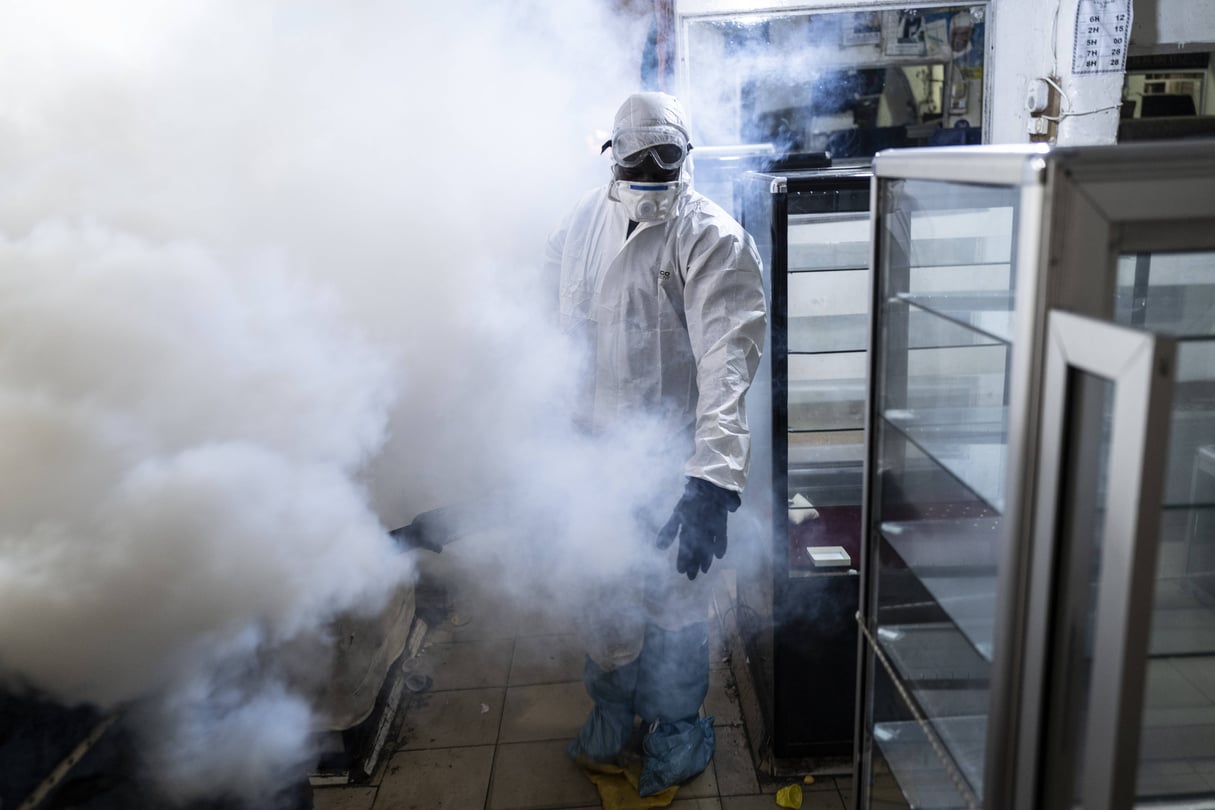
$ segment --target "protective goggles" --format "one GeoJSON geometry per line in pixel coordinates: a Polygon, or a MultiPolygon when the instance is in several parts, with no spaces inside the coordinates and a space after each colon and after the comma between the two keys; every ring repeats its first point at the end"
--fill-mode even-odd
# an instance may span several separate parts
{"type": "Polygon", "coordinates": [[[679,128],[667,126],[640,129],[620,130],[614,133],[612,139],[604,144],[603,149],[611,148],[613,161],[618,165],[627,168],[639,166],[647,157],[652,157],[654,162],[663,169],[670,170],[681,166],[691,148],[686,136],[679,128]]]}

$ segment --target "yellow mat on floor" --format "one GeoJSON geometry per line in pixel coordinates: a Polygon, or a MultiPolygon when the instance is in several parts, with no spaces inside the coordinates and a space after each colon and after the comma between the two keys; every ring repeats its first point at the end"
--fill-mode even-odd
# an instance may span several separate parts
{"type": "Polygon", "coordinates": [[[648,810],[652,808],[668,807],[673,801],[679,789],[677,784],[651,796],[643,797],[639,796],[640,761],[630,764],[627,768],[590,761],[581,757],[577,763],[583,768],[586,775],[596,786],[599,792],[604,810],[648,810]]]}

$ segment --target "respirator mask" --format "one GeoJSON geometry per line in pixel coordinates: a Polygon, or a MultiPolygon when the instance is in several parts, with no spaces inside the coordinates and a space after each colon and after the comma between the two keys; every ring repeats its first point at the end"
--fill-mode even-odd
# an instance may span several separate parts
{"type": "Polygon", "coordinates": [[[625,180],[615,180],[609,187],[609,198],[618,202],[624,206],[630,220],[641,223],[667,221],[673,214],[677,200],[687,187],[687,181],[656,182],[625,180]]]}
{"type": "Polygon", "coordinates": [[[674,216],[678,198],[690,187],[683,168],[691,147],[681,111],[672,98],[660,93],[641,93],[629,98],[618,113],[613,128],[611,140],[604,144],[603,151],[611,150],[614,178],[609,189],[609,198],[620,203],[631,220],[641,223],[663,222],[674,216]]]}

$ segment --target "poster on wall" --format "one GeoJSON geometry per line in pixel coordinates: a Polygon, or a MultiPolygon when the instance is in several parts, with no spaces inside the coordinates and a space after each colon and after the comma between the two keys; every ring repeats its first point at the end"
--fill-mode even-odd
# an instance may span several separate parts
{"type": "Polygon", "coordinates": [[[842,45],[846,46],[877,45],[881,42],[882,23],[881,12],[851,12],[843,23],[842,45]]]}
{"type": "Polygon", "coordinates": [[[1079,0],[1076,13],[1072,73],[1079,75],[1087,75],[1125,72],[1128,42],[1132,19],[1132,0],[1079,0]]]}
{"type": "Polygon", "coordinates": [[[982,78],[983,72],[985,29],[983,7],[963,7],[930,12],[923,14],[927,51],[933,57],[948,61],[967,79],[982,78]]]}
{"type": "Polygon", "coordinates": [[[882,34],[884,54],[891,56],[924,56],[927,52],[925,27],[923,14],[916,10],[885,11],[882,34]]]}

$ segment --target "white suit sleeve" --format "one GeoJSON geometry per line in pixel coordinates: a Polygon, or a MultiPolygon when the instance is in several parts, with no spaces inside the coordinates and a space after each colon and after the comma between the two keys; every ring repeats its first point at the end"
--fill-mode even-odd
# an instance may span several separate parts
{"type": "Polygon", "coordinates": [[[691,347],[696,361],[698,394],[694,453],[685,467],[685,475],[705,479],[726,489],[741,492],[746,482],[751,444],[743,399],[758,369],[765,336],[766,311],[760,259],[750,236],[732,221],[711,224],[694,237],[687,259],[684,304],[691,347]]]}

